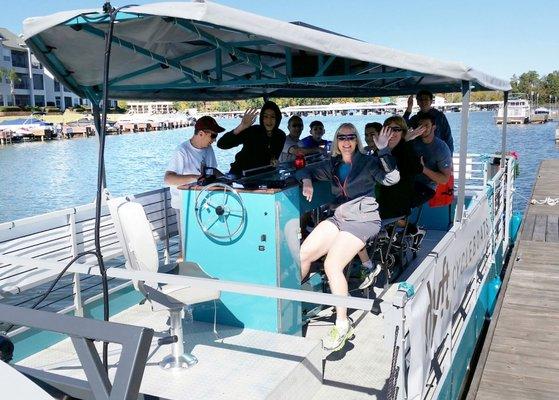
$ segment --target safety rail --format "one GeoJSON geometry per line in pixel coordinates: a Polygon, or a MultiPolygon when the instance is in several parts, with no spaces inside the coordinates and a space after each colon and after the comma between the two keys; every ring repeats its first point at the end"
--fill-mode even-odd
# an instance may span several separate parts
{"type": "MultiPolygon", "coordinates": [[[[466,172],[465,176],[466,180],[466,190],[479,190],[484,188],[488,181],[488,156],[476,153],[468,153],[466,160],[466,172]]],[[[459,174],[459,153],[453,153],[453,173],[455,181],[455,188],[458,184],[459,174]]]]}
{"type": "MultiPolygon", "coordinates": [[[[480,318],[473,312],[481,291],[491,278],[490,270],[496,262],[495,255],[501,245],[503,253],[509,246],[508,228],[512,212],[512,200],[514,184],[516,159],[507,156],[506,168],[491,172],[490,165],[497,165],[489,157],[485,157],[484,178],[486,182],[480,195],[467,209],[462,223],[455,224],[405,283],[393,304],[403,311],[400,323],[402,342],[405,350],[399,359],[400,375],[400,382],[405,382],[402,398],[414,397],[421,393],[420,399],[436,399],[441,390],[439,383],[443,381],[458,351],[458,345],[463,339],[465,325],[470,323],[470,318],[480,318]],[[427,314],[432,316],[425,326],[429,332],[427,337],[436,347],[431,360],[431,365],[425,366],[428,371],[423,388],[414,387],[414,393],[409,393],[410,376],[418,366],[413,362],[411,330],[413,324],[413,305],[421,293],[428,293],[428,307],[427,314]],[[474,268],[471,274],[465,274],[469,279],[464,285],[463,295],[457,302],[447,293],[456,283],[453,269],[469,268],[474,268]],[[476,243],[486,243],[479,251],[477,264],[472,266],[463,263],[469,258],[470,246],[474,245],[476,233],[490,237],[489,241],[476,243]],[[462,230],[468,231],[468,224],[482,214],[488,214],[488,222],[473,226],[473,237],[462,230]],[[434,328],[448,310],[452,310],[448,326],[434,328]],[[452,254],[463,251],[466,258],[453,265],[452,254]],[[432,274],[439,270],[441,280],[434,279],[432,274]],[[434,338],[438,333],[441,339],[437,342],[434,338]],[[469,239],[467,244],[459,243],[469,239]],[[464,249],[458,249],[461,245],[464,249]]],[[[475,325],[478,326],[484,322],[475,320],[475,325]]],[[[413,347],[415,351],[422,346],[413,347]]]]}
{"type": "MultiPolygon", "coordinates": [[[[68,261],[81,252],[94,250],[94,221],[95,205],[94,203],[0,224],[0,255],[21,257],[61,262],[68,261]]],[[[170,195],[168,187],[131,196],[144,207],[155,238],[159,245],[160,255],[167,263],[173,255],[177,253],[176,244],[170,250],[170,239],[178,235],[178,225],[175,211],[170,206],[170,195]]],[[[38,269],[31,265],[17,267],[9,263],[0,263],[0,298],[19,294],[30,289],[37,288],[52,280],[58,274],[51,271],[38,269]]],[[[100,236],[101,248],[104,259],[110,267],[120,267],[124,265],[122,252],[108,208],[104,205],[102,209],[100,236]]],[[[76,315],[83,315],[83,302],[82,293],[100,285],[99,280],[92,285],[86,283],[92,277],[81,277],[79,273],[73,273],[71,283],[68,276],[63,278],[57,290],[73,287],[73,294],[62,298],[73,297],[73,306],[63,308],[62,312],[74,311],[76,315]]],[[[78,265],[96,262],[93,256],[87,255],[77,261],[78,265]]],[[[18,305],[33,300],[25,297],[18,305]]],[[[112,285],[121,288],[117,282],[112,285]]],[[[100,296],[94,295],[95,300],[100,296]]]]}

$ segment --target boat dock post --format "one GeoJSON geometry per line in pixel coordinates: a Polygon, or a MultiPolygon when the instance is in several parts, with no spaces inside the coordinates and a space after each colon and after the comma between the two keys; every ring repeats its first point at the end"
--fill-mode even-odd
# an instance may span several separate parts
{"type": "Polygon", "coordinates": [[[532,399],[559,399],[559,348],[557,344],[559,337],[559,176],[556,172],[559,168],[559,160],[545,160],[541,163],[531,196],[537,203],[528,205],[504,279],[501,291],[497,299],[495,309],[468,393],[467,400],[532,399]]]}

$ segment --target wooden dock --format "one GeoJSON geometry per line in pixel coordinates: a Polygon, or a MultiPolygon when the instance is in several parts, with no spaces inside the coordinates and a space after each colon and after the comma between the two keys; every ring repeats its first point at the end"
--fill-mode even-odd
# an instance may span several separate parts
{"type": "MultiPolygon", "coordinates": [[[[559,205],[540,204],[529,204],[503,284],[503,289],[497,301],[495,313],[488,330],[487,337],[467,396],[467,400],[532,399],[559,399],[559,205]]],[[[539,172],[533,187],[532,199],[559,199],[559,160],[544,160],[540,166],[539,172]]]]}

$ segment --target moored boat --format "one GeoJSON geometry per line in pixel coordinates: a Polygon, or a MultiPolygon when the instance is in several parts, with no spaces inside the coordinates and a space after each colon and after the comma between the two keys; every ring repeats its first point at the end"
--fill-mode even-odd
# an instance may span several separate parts
{"type": "MultiPolygon", "coordinates": [[[[524,99],[509,99],[507,105],[507,111],[506,124],[525,124],[530,122],[531,111],[531,107],[529,101],[524,99]]],[[[504,105],[500,105],[498,111],[495,121],[498,124],[502,124],[504,119],[504,105]]]]}

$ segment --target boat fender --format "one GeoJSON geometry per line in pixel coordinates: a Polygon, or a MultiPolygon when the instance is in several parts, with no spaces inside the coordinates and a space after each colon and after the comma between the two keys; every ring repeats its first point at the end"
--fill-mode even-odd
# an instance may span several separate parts
{"type": "Polygon", "coordinates": [[[406,293],[407,297],[410,298],[414,296],[415,294],[415,289],[413,285],[407,282],[401,282],[398,287],[398,291],[402,291],[406,293]]]}
{"type": "Polygon", "coordinates": [[[10,338],[4,335],[0,335],[0,361],[2,361],[6,363],[9,363],[12,359],[13,358],[14,346],[10,338]]]}

